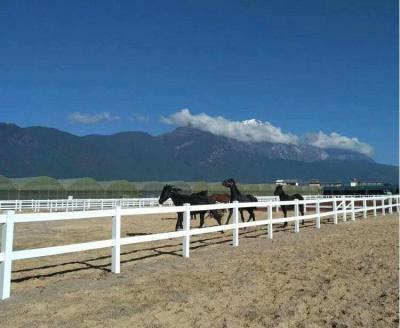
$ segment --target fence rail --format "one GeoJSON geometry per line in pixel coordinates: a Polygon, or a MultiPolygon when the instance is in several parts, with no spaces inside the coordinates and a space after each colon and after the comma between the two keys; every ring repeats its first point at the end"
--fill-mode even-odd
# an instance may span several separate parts
{"type": "Polygon", "coordinates": [[[0,299],[7,299],[10,295],[12,262],[18,260],[112,247],[111,258],[111,272],[120,273],[120,248],[124,245],[177,238],[182,238],[182,256],[189,257],[190,252],[190,240],[191,236],[220,231],[232,230],[232,246],[239,246],[239,229],[248,227],[263,226],[267,227],[269,238],[273,239],[273,225],[289,222],[294,222],[294,231],[298,233],[300,229],[299,220],[315,220],[315,225],[318,230],[321,226],[321,218],[332,218],[334,225],[338,223],[339,215],[344,222],[349,218],[354,221],[357,213],[362,213],[365,219],[370,212],[377,217],[378,211],[382,214],[400,211],[400,199],[398,194],[389,196],[357,197],[347,197],[319,198],[289,201],[282,201],[272,200],[253,203],[241,203],[235,202],[226,204],[194,205],[155,207],[122,208],[118,203],[115,208],[86,211],[78,211],[51,213],[17,213],[13,210],[9,210],[4,214],[0,214],[0,221],[2,232],[0,260],[0,299]],[[20,250],[13,250],[14,225],[19,223],[98,218],[108,218],[112,216],[112,230],[111,239],[59,246],[20,250]],[[130,216],[152,214],[164,214],[167,213],[183,213],[184,230],[179,231],[159,233],[148,235],[128,237],[121,237],[121,221],[124,216],[130,216]],[[205,211],[219,209],[233,209],[233,220],[231,224],[192,229],[190,225],[190,213],[194,211],[205,211]],[[239,222],[239,208],[256,207],[260,209],[265,208],[267,213],[264,219],[248,222],[239,222]],[[285,218],[273,218],[273,209],[283,205],[294,206],[294,216],[285,218]],[[315,208],[315,213],[308,214],[306,210],[304,215],[300,217],[299,210],[300,204],[306,208],[315,208]]]}
{"type": "MultiPolygon", "coordinates": [[[[122,208],[150,207],[159,206],[157,198],[110,198],[108,199],[55,199],[33,200],[0,200],[0,210],[13,210],[17,212],[41,212],[45,211],[52,212],[65,211],[63,212],[78,211],[99,210],[112,209],[118,206],[122,208]]],[[[308,200],[313,199],[329,199],[335,197],[330,195],[305,195],[304,199],[308,200]]],[[[259,201],[277,201],[280,199],[276,196],[256,196],[259,201]]],[[[354,196],[346,196],[355,198],[368,197],[375,197],[371,195],[368,196],[356,195],[354,196]]],[[[174,206],[170,199],[163,204],[167,206],[174,206]]]]}

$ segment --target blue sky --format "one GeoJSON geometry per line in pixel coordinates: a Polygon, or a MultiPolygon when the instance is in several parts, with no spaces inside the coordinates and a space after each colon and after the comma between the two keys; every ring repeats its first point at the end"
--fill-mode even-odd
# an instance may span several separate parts
{"type": "Polygon", "coordinates": [[[53,127],[80,135],[96,133],[107,134],[128,130],[141,130],[156,134],[171,130],[173,126],[161,122],[160,116],[168,117],[187,107],[193,115],[204,113],[211,117],[222,116],[227,120],[238,121],[252,119],[267,121],[284,132],[301,137],[310,132],[337,133],[343,136],[355,137],[373,147],[375,161],[394,164],[398,162],[398,4],[396,0],[296,1],[170,1],[39,1],[2,1],[0,5],[0,121],[26,126],[37,125],[53,127]]]}

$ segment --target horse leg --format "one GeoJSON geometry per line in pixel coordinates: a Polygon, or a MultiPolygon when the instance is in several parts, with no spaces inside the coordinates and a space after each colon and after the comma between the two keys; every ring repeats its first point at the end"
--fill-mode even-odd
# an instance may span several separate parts
{"type": "Polygon", "coordinates": [[[231,207],[229,210],[229,214],[225,224],[227,225],[227,223],[228,225],[233,212],[233,210],[231,207]]]}
{"type": "Polygon", "coordinates": [[[250,222],[253,217],[253,221],[255,221],[254,214],[253,210],[251,209],[249,209],[247,210],[249,214],[249,218],[248,218],[247,222],[250,222]]]}
{"type": "MultiPolygon", "coordinates": [[[[302,216],[304,216],[304,206],[302,205],[300,205],[299,208],[302,216]]],[[[303,218],[302,223],[303,226],[305,224],[305,220],[303,218]]]]}
{"type": "MultiPolygon", "coordinates": [[[[218,225],[221,225],[222,223],[221,218],[222,220],[222,215],[217,211],[212,211],[213,216],[216,221],[217,221],[218,225]]],[[[221,231],[221,234],[225,233],[223,232],[225,231],[221,231]]]]}
{"type": "MultiPolygon", "coordinates": [[[[287,210],[285,206],[282,206],[281,208],[283,212],[284,216],[285,219],[287,216],[287,210]]],[[[287,226],[287,222],[284,222],[283,227],[286,227],[287,226]]]]}
{"type": "Polygon", "coordinates": [[[221,217],[220,215],[216,210],[214,214],[214,211],[210,212],[212,213],[212,215],[219,225],[221,225],[222,224],[221,219],[221,217]]]}
{"type": "Polygon", "coordinates": [[[199,228],[202,228],[204,224],[204,220],[205,214],[206,213],[202,212],[200,214],[200,224],[199,228]]]}
{"type": "Polygon", "coordinates": [[[246,222],[245,221],[243,214],[243,209],[239,209],[239,210],[241,217],[242,222],[246,222]]]}
{"type": "Polygon", "coordinates": [[[253,221],[257,220],[255,218],[255,212],[254,214],[255,209],[252,209],[251,213],[252,212],[253,221]]]}
{"type": "Polygon", "coordinates": [[[178,216],[175,230],[176,232],[179,228],[183,229],[182,220],[183,222],[183,213],[178,213],[178,216]]]}

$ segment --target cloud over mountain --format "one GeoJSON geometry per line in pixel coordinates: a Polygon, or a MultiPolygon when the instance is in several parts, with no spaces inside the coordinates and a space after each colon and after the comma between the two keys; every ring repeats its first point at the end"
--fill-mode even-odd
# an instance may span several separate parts
{"type": "Polygon", "coordinates": [[[266,142],[288,144],[298,144],[299,141],[297,136],[289,133],[285,133],[279,128],[266,121],[264,122],[258,121],[253,119],[245,121],[231,121],[220,116],[216,117],[212,117],[204,113],[197,115],[192,115],[188,109],[182,109],[182,110],[173,114],[168,117],[162,117],[162,122],[173,125],[180,126],[188,126],[212,133],[212,134],[235,139],[239,141],[243,141],[248,142],[252,141],[257,142],[266,142]]]}
{"type": "Polygon", "coordinates": [[[281,128],[274,125],[267,121],[264,122],[254,119],[242,121],[231,121],[221,116],[213,117],[203,113],[197,115],[193,114],[187,109],[183,109],[174,113],[167,117],[162,117],[161,120],[164,123],[181,127],[188,126],[220,136],[231,138],[239,141],[250,142],[265,142],[297,145],[300,143],[305,143],[319,148],[326,149],[331,148],[349,150],[369,156],[373,155],[373,148],[369,145],[360,141],[354,137],[347,137],[335,132],[328,134],[322,132],[314,133],[307,133],[304,138],[288,133],[283,132],[281,128]]]}
{"type": "Polygon", "coordinates": [[[121,118],[118,116],[112,115],[111,113],[107,112],[98,113],[94,114],[82,114],[78,112],[73,112],[69,117],[69,119],[71,123],[84,124],[96,124],[118,120],[121,118]]]}
{"type": "Polygon", "coordinates": [[[361,142],[355,137],[351,138],[341,135],[338,133],[333,132],[329,134],[326,134],[321,131],[317,133],[310,133],[305,135],[305,141],[309,144],[321,148],[333,148],[350,150],[358,152],[368,156],[371,156],[373,153],[373,148],[369,145],[365,143],[361,142]]]}

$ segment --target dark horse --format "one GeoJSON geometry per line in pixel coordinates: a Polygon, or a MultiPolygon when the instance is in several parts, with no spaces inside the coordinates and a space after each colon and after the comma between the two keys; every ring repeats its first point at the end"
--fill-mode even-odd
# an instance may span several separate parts
{"type": "MultiPolygon", "coordinates": [[[[234,180],[234,179],[230,178],[230,179],[225,180],[222,182],[223,186],[224,186],[230,189],[230,202],[236,201],[241,202],[258,202],[257,198],[252,195],[246,194],[248,195],[242,195],[240,191],[238,189],[234,180]]],[[[247,210],[249,214],[249,218],[247,222],[249,222],[252,218],[254,222],[255,220],[255,216],[254,211],[257,207],[252,207],[248,208],[239,208],[239,211],[241,215],[242,222],[244,222],[245,221],[243,215],[243,210],[247,210]]],[[[229,209],[229,214],[227,220],[225,224],[228,224],[230,219],[233,212],[233,209],[229,209]]]]}
{"type": "MultiPolygon", "coordinates": [[[[289,201],[297,199],[300,200],[304,200],[304,198],[299,194],[297,194],[289,195],[284,192],[282,185],[278,185],[275,190],[274,193],[275,196],[279,196],[280,201],[289,201]]],[[[281,205],[281,208],[284,214],[285,219],[287,216],[287,211],[290,210],[294,210],[294,205],[281,205]]],[[[301,213],[302,216],[304,216],[304,205],[300,204],[299,205],[299,209],[301,213]]],[[[285,222],[283,226],[287,226],[287,222],[285,222]]],[[[304,225],[304,220],[302,220],[302,225],[304,225]]]]}
{"type": "MultiPolygon", "coordinates": [[[[193,205],[197,205],[214,204],[214,202],[204,195],[195,194],[189,195],[185,194],[181,194],[179,189],[167,184],[164,187],[161,193],[159,200],[159,204],[163,204],[168,198],[171,198],[175,206],[181,206],[187,203],[193,205]]],[[[207,211],[194,211],[190,213],[194,215],[200,214],[200,229],[204,224],[204,218],[207,211]]],[[[178,217],[175,230],[177,231],[179,228],[183,229],[183,212],[178,213],[178,217]]],[[[212,211],[213,216],[220,226],[221,224],[221,216],[218,211],[212,211]]]]}

